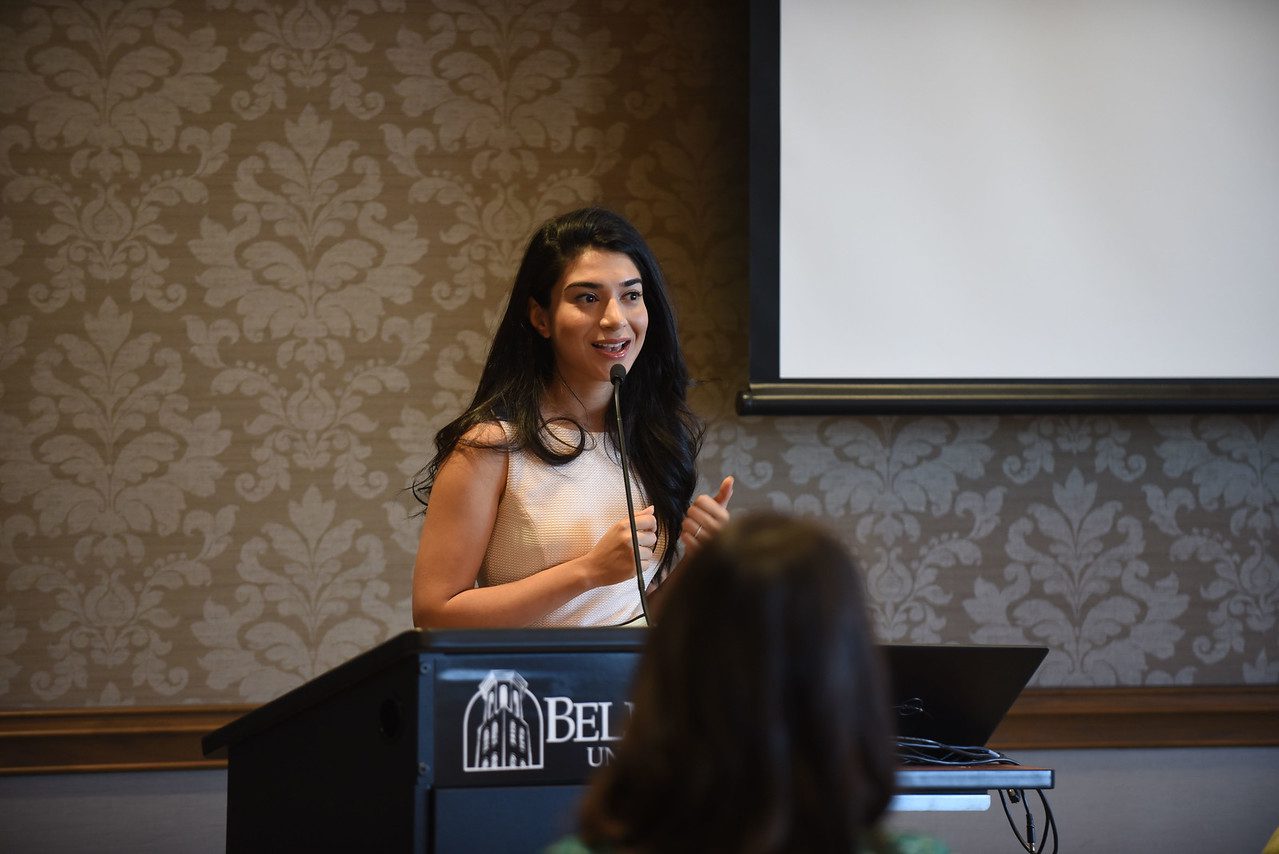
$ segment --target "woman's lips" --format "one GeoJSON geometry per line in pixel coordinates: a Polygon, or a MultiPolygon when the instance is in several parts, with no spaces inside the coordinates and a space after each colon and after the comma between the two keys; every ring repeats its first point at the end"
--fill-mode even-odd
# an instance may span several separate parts
{"type": "Polygon", "coordinates": [[[594,342],[592,346],[605,355],[610,358],[618,359],[624,357],[628,351],[631,343],[627,338],[620,340],[613,340],[598,342],[594,342]]]}

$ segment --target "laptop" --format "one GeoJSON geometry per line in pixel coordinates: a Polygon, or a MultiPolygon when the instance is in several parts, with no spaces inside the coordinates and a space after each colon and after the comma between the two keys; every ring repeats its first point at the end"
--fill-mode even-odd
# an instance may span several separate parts
{"type": "Polygon", "coordinates": [[[946,745],[983,747],[1047,654],[1047,648],[1039,646],[973,645],[913,645],[885,644],[880,646],[889,675],[891,700],[894,707],[899,736],[929,739],[946,745]]]}

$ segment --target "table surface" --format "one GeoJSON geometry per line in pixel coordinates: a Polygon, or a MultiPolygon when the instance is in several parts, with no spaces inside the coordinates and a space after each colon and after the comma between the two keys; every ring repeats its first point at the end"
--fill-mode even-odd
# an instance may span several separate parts
{"type": "Polygon", "coordinates": [[[1054,787],[1054,771],[1050,769],[1017,765],[943,766],[910,765],[899,767],[897,773],[898,792],[904,794],[927,793],[958,793],[981,792],[1002,789],[1050,789],[1054,787]]]}

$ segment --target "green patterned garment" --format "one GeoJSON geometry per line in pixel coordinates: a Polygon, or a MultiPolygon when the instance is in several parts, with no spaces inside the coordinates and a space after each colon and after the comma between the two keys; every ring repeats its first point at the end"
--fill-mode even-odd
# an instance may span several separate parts
{"type": "MultiPolygon", "coordinates": [[[[949,848],[939,840],[927,836],[911,834],[888,833],[883,836],[883,844],[876,848],[863,848],[859,854],[949,854],[949,848]]],[[[575,836],[563,838],[545,849],[545,854],[611,854],[609,849],[593,849],[586,846],[575,836]]]]}

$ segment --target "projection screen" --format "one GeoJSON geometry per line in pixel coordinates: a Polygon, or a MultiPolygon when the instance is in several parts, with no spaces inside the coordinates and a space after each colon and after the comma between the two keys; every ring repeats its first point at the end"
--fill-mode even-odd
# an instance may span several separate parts
{"type": "Polygon", "coordinates": [[[756,0],[752,7],[751,223],[752,265],[751,386],[738,403],[743,412],[896,408],[1275,407],[1279,402],[1279,8],[1273,0],[1078,0],[1046,3],[1005,0],[756,0]]]}

